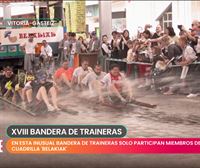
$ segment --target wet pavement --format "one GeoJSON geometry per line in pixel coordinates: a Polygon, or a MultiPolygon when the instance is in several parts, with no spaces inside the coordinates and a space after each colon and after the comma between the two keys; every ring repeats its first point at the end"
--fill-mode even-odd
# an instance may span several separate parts
{"type": "Polygon", "coordinates": [[[153,109],[140,106],[132,105],[128,105],[118,109],[113,107],[102,106],[102,105],[96,103],[96,101],[91,101],[91,102],[86,99],[74,97],[70,94],[59,99],[60,104],[65,107],[70,113],[64,112],[52,114],[54,113],[33,117],[23,112],[4,104],[4,105],[0,107],[0,120],[1,126],[6,127],[11,124],[120,124],[125,126],[128,130],[128,137],[199,137],[200,115],[199,111],[200,107],[200,97],[189,99],[182,95],[176,95],[168,96],[154,93],[150,91],[146,92],[140,92],[136,93],[136,99],[140,101],[147,102],[153,104],[157,104],[157,108],[153,109]],[[77,114],[73,112],[79,112],[77,114]]]}
{"type": "MultiPolygon", "coordinates": [[[[135,95],[137,100],[154,104],[157,104],[157,108],[153,109],[137,106],[128,106],[123,109],[118,109],[99,105],[99,104],[71,96],[68,93],[68,96],[60,97],[59,102],[67,108],[70,113],[65,112],[61,112],[58,114],[51,114],[34,117],[13,108],[7,105],[0,105],[0,126],[1,130],[0,135],[5,135],[5,131],[8,126],[12,124],[120,124],[125,126],[128,130],[127,137],[200,137],[200,102],[200,97],[189,99],[182,95],[176,95],[168,96],[155,93],[151,91],[135,91],[135,95]],[[78,112],[78,114],[73,114],[74,110],[78,112]]],[[[23,163],[22,167],[27,167],[30,160],[32,165],[35,167],[46,167],[48,163],[55,163],[61,167],[65,167],[66,164],[70,167],[89,167],[93,168],[98,167],[110,167],[111,165],[115,167],[132,167],[132,165],[136,165],[138,167],[185,167],[200,167],[199,161],[200,157],[199,155],[91,155],[57,155],[57,157],[53,157],[52,155],[38,156],[29,155],[22,157],[19,155],[9,155],[6,153],[2,154],[3,158],[2,162],[9,167],[12,163],[16,165],[23,163]]],[[[53,167],[57,167],[52,164],[51,165],[53,167]]]]}

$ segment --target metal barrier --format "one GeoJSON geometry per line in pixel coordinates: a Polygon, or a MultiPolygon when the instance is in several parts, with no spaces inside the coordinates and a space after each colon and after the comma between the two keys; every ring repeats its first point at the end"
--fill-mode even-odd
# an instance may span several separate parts
{"type": "MultiPolygon", "coordinates": [[[[151,65],[149,66],[154,65],[152,63],[138,62],[129,62],[128,64],[125,58],[124,60],[120,59],[106,58],[105,61],[105,69],[107,73],[109,70],[110,65],[109,62],[112,62],[110,61],[121,63],[119,62],[126,63],[126,67],[128,65],[151,65]]],[[[189,65],[200,65],[200,60],[199,62],[197,61],[195,62],[194,62],[191,64],[189,65]]],[[[181,65],[171,65],[170,68],[182,67],[181,66],[181,65]]]]}
{"type": "Polygon", "coordinates": [[[122,62],[127,64],[125,65],[132,65],[130,64],[139,65],[152,65],[152,63],[138,62],[129,62],[128,64],[126,60],[118,59],[110,58],[106,58],[105,61],[105,68],[106,72],[108,72],[110,64],[107,63],[112,61],[115,62],[120,62],[118,63],[122,62]]]}
{"type": "MultiPolygon", "coordinates": [[[[123,62],[129,65],[131,64],[140,65],[154,65],[152,63],[138,62],[129,62],[128,64],[126,60],[119,59],[107,58],[106,58],[105,62],[106,61],[105,65],[108,65],[106,64],[108,61],[123,62]]],[[[179,67],[182,65],[172,65],[169,67],[179,67]]],[[[193,62],[192,64],[200,64],[200,60],[199,62],[195,61],[197,62],[193,62]]],[[[106,70],[110,69],[106,67],[106,70]]]]}

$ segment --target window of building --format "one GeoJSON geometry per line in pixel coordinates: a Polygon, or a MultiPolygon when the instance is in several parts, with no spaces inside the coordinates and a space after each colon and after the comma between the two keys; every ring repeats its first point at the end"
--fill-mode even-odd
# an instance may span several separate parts
{"type": "Polygon", "coordinates": [[[172,26],[172,2],[161,14],[156,20],[160,22],[159,23],[164,31],[165,31],[166,27],[172,26]]]}
{"type": "Polygon", "coordinates": [[[171,28],[172,24],[172,12],[166,12],[163,17],[162,22],[160,22],[160,24],[162,27],[162,28],[166,29],[165,28],[170,26],[171,28]]]}

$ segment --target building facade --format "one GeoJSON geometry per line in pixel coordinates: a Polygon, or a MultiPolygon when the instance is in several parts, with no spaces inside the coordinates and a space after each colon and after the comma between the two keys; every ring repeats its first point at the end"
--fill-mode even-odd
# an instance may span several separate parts
{"type": "Polygon", "coordinates": [[[150,24],[154,27],[152,28],[155,29],[156,25],[159,24],[165,29],[165,27],[169,26],[173,26],[173,27],[178,34],[179,31],[176,25],[184,25],[188,30],[191,26],[191,24],[194,19],[196,19],[200,20],[200,1],[127,1],[126,7],[126,11],[127,17],[126,16],[127,24],[127,29],[129,29],[131,33],[132,32],[137,32],[138,26],[140,26],[144,27],[145,24],[150,24]]]}
{"type": "MultiPolygon", "coordinates": [[[[160,24],[164,30],[168,26],[173,26],[177,34],[179,30],[176,25],[184,25],[188,30],[191,26],[191,24],[194,19],[200,19],[200,1],[136,1],[131,0],[127,1],[115,1],[109,2],[112,4],[112,8],[110,12],[112,12],[112,28],[110,32],[113,30],[122,31],[127,28],[130,32],[131,36],[133,36],[136,34],[139,27],[143,27],[147,24],[152,24],[152,31],[156,31],[155,30],[156,25],[160,24]]],[[[107,10],[105,13],[103,12],[99,15],[98,10],[99,12],[99,6],[98,1],[93,1],[93,3],[86,6],[86,11],[90,11],[86,15],[86,22],[88,26],[88,31],[92,31],[99,26],[99,17],[106,17],[107,10]]]]}

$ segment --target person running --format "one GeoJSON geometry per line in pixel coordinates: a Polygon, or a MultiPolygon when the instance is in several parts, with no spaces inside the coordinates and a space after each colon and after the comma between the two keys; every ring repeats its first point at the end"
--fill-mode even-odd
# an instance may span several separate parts
{"type": "Polygon", "coordinates": [[[82,80],[88,73],[93,71],[91,67],[89,67],[89,62],[87,60],[83,60],[81,63],[81,66],[76,68],[73,73],[72,80],[72,85],[79,85],[81,88],[81,82],[82,80]]]}
{"type": "Polygon", "coordinates": [[[88,87],[90,92],[90,95],[94,97],[95,96],[97,95],[100,96],[101,86],[101,81],[106,74],[105,72],[102,72],[102,68],[101,65],[96,64],[94,68],[94,72],[90,72],[85,76],[81,82],[81,83],[84,87],[88,87]]]}
{"type": "Polygon", "coordinates": [[[69,60],[65,60],[62,65],[63,66],[58,69],[57,70],[54,75],[54,80],[56,84],[58,87],[59,88],[63,86],[67,86],[67,88],[71,89],[72,87],[71,83],[72,79],[72,77],[74,69],[70,67],[68,67],[69,62],[67,61],[69,60]]]}
{"type": "MultiPolygon", "coordinates": [[[[114,98],[118,98],[120,101],[124,103],[128,101],[129,102],[131,102],[133,98],[133,93],[131,85],[126,78],[123,73],[120,72],[120,68],[118,64],[113,64],[111,67],[111,68],[110,72],[106,75],[104,77],[101,81],[102,85],[103,85],[102,88],[105,88],[108,92],[109,95],[108,95],[112,100],[113,96],[114,98]]],[[[101,94],[100,98],[103,97],[103,93],[102,91],[101,94]]],[[[104,101],[104,97],[103,99],[103,103],[104,101]]]]}

